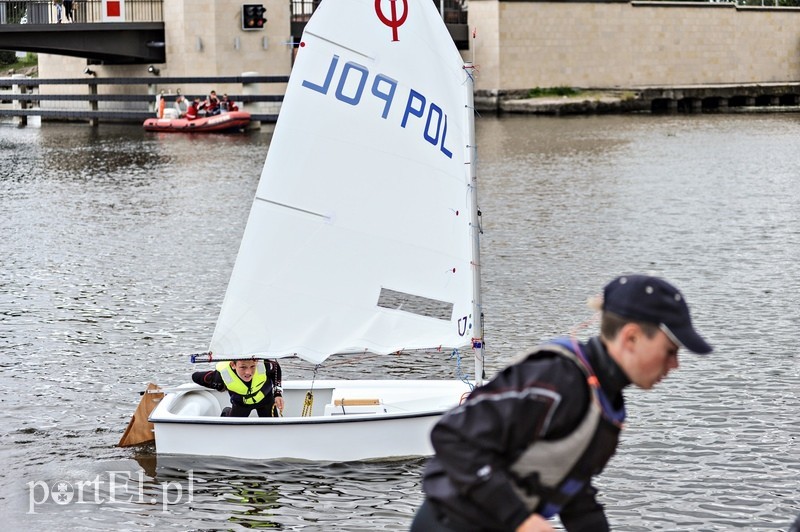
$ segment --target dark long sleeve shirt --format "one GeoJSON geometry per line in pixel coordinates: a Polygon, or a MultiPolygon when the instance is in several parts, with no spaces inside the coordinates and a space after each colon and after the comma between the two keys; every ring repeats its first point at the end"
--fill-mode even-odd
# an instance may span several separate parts
{"type": "MultiPolygon", "coordinates": [[[[591,398],[585,375],[577,365],[561,356],[544,354],[528,358],[503,370],[490,382],[474,391],[463,405],[445,414],[432,431],[431,438],[436,454],[430,461],[424,475],[423,488],[429,498],[452,519],[456,529],[467,531],[513,530],[531,514],[512,486],[514,482],[508,468],[528,448],[540,439],[551,440],[565,437],[578,426],[586,413],[591,398]]],[[[561,521],[569,531],[587,530],[600,531],[609,529],[602,506],[595,499],[596,490],[588,483],[560,512],[561,521]]],[[[623,404],[622,390],[630,382],[596,337],[581,347],[590,362],[606,395],[617,407],[623,404]]]]}
{"type": "MultiPolygon", "coordinates": [[[[223,392],[226,388],[222,375],[215,369],[206,371],[194,372],[192,375],[193,382],[202,386],[215,389],[223,392]]],[[[264,360],[266,370],[268,378],[268,386],[270,384],[275,397],[282,396],[282,372],[280,364],[275,360],[264,360]]],[[[239,403],[243,403],[240,395],[230,392],[232,401],[236,400],[239,403]]]]}

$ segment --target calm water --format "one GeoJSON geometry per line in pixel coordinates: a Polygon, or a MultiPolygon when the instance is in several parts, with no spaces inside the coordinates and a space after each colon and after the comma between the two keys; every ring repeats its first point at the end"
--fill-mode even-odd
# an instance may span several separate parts
{"type": "MultiPolygon", "coordinates": [[[[240,136],[191,137],[145,134],[136,126],[49,125],[19,129],[4,123],[0,127],[0,346],[2,427],[0,431],[0,505],[6,530],[273,529],[359,531],[406,529],[421,498],[419,478],[424,460],[346,464],[253,463],[214,459],[156,459],[153,447],[123,449],[115,447],[147,381],[169,386],[184,381],[193,369],[185,355],[207,347],[270,139],[269,131],[240,136]]],[[[652,392],[629,392],[629,421],[620,451],[597,482],[615,530],[786,530],[800,510],[800,397],[800,363],[794,343],[800,323],[800,119],[795,115],[651,116],[574,118],[484,117],[477,122],[484,235],[482,260],[489,376],[537,341],[575,329],[591,317],[584,301],[617,273],[645,271],[671,278],[687,295],[699,327],[718,350],[710,357],[683,356],[681,370],[652,392]]],[[[387,357],[324,367],[320,377],[450,377],[454,360],[387,357]]],[[[311,369],[295,361],[285,361],[285,377],[307,378],[311,369]]],[[[595,332],[592,324],[578,334],[595,332]]]]}

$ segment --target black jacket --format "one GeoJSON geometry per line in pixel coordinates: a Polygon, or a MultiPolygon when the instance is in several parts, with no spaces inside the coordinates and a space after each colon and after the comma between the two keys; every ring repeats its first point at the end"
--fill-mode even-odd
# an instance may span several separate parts
{"type": "MultiPolygon", "coordinates": [[[[571,433],[583,419],[591,399],[585,375],[576,364],[559,355],[545,353],[525,359],[504,369],[493,380],[474,391],[464,405],[445,414],[432,430],[431,438],[436,454],[428,463],[423,480],[423,489],[436,508],[448,518],[452,528],[465,531],[513,530],[529,516],[529,510],[514,490],[508,468],[525,450],[540,439],[551,440],[562,438],[571,433]],[[479,400],[488,395],[492,400],[479,400]]],[[[595,499],[596,490],[589,483],[560,511],[561,522],[570,531],[584,530],[600,531],[609,529],[602,506],[595,499]]],[[[630,382],[596,337],[581,347],[597,376],[603,390],[616,409],[624,406],[622,390],[630,382]]]]}
{"type": "MultiPolygon", "coordinates": [[[[276,360],[264,359],[265,367],[268,378],[268,382],[264,386],[271,386],[272,392],[268,392],[268,388],[263,389],[267,394],[267,399],[271,399],[273,393],[275,397],[282,396],[282,372],[281,367],[276,360]]],[[[227,390],[222,375],[215,369],[207,371],[194,372],[191,379],[197,384],[220,391],[227,390]]],[[[229,391],[232,403],[244,405],[241,395],[229,391]]]]}

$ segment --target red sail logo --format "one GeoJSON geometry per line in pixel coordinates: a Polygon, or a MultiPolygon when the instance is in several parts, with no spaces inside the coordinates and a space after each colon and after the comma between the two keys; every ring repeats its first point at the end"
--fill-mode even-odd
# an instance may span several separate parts
{"type": "Polygon", "coordinates": [[[385,16],[381,8],[381,0],[375,0],[375,10],[377,15],[381,22],[392,29],[392,41],[398,41],[398,28],[404,24],[406,20],[408,12],[408,4],[407,0],[389,0],[391,8],[390,17],[385,16]],[[397,3],[402,1],[403,7],[402,17],[398,18],[397,13],[397,3]]]}

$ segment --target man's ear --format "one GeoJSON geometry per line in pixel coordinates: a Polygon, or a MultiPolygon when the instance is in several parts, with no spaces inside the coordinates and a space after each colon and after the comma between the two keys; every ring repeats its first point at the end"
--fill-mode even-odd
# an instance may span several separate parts
{"type": "Polygon", "coordinates": [[[635,323],[629,322],[621,328],[618,335],[623,346],[629,350],[633,349],[636,342],[638,341],[642,331],[641,327],[635,323]]]}

